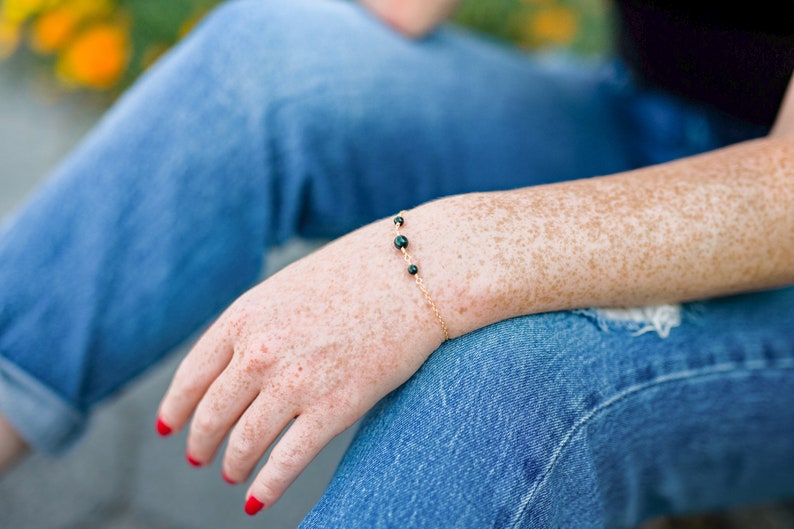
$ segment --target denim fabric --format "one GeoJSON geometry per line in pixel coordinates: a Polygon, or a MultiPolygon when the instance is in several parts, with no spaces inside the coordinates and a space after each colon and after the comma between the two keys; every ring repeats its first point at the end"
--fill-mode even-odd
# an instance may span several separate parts
{"type": "MultiPolygon", "coordinates": [[[[71,444],[85,426],[91,407],[145,370],[234,299],[258,277],[267,248],[293,237],[335,237],[364,223],[436,197],[469,191],[501,189],[606,174],[700,152],[762,133],[684,101],[637,87],[619,65],[582,64],[556,58],[531,57],[456,29],[446,27],[418,43],[392,33],[354,4],[329,0],[241,0],[225,4],[151,70],[115,106],[24,207],[4,222],[0,235],[0,410],[36,449],[55,453],[71,444]]],[[[528,485],[511,489],[508,446],[491,449],[505,458],[477,460],[492,471],[495,490],[516,502],[489,512],[498,520],[555,519],[533,507],[552,494],[567,466],[548,466],[550,456],[592,466],[590,474],[566,474],[603,513],[612,512],[596,495],[608,490],[593,480],[603,475],[600,451],[585,462],[583,448],[556,451],[559,432],[571,430],[569,446],[607,451],[612,446],[579,439],[599,422],[571,431],[585,409],[563,401],[534,401],[520,400],[550,423],[513,415],[525,404],[505,404],[508,418],[532,427],[551,428],[522,455],[528,485]]],[[[397,399],[439,398],[425,374],[446,357],[467,362],[463,349],[503,347],[516,362],[529,352],[524,324],[554,337],[576,322],[573,353],[593,347],[604,377],[614,374],[648,338],[596,331],[584,314],[556,314],[506,322],[446,345],[424,370],[374,414],[398,425],[409,418],[391,405],[397,399]]],[[[524,360],[492,382],[487,395],[507,401],[524,379],[555,378],[554,391],[584,398],[572,383],[594,385],[597,372],[564,374],[524,360]]],[[[420,440],[389,448],[380,456],[407,461],[414,446],[445,475],[468,464],[456,455],[469,445],[429,447],[419,423],[432,430],[446,423],[429,411],[411,427],[420,440]]],[[[467,427],[500,441],[525,436],[510,420],[498,424],[466,418],[467,427]]],[[[449,499],[462,514],[483,515],[474,488],[449,492],[449,499]]],[[[699,357],[689,344],[698,331],[672,331],[669,356],[699,357]]],[[[351,478],[362,488],[387,492],[401,480],[399,466],[389,469],[390,480],[351,478]]],[[[375,426],[367,426],[352,454],[372,451],[375,426]]],[[[783,309],[761,323],[770,332],[786,328],[783,309]]],[[[470,400],[482,383],[478,377],[458,378],[470,400]]],[[[501,369],[509,355],[478,363],[478,370],[501,369]]],[[[566,344],[551,340],[549,356],[573,355],[566,344]]],[[[461,413],[479,417],[474,400],[454,403],[461,413]]],[[[617,395],[606,388],[592,394],[593,405],[617,395]]],[[[425,524],[422,498],[416,497],[415,522],[425,524]]],[[[335,512],[333,488],[320,508],[335,512]]],[[[751,399],[746,404],[766,409],[766,400],[751,399]]],[[[443,477],[428,475],[428,483],[441,486],[443,477]]],[[[737,343],[753,343],[749,330],[737,343]]],[[[660,390],[660,408],[671,404],[660,390]]],[[[637,511],[648,512],[646,504],[637,499],[637,511]]],[[[480,486],[485,478],[470,474],[480,486]]],[[[642,471],[640,460],[629,469],[642,471]]]]}
{"type": "Polygon", "coordinates": [[[732,297],[685,306],[682,324],[664,338],[655,333],[636,335],[619,323],[606,329],[591,316],[569,312],[535,315],[505,321],[443,344],[412,379],[377,405],[364,422],[326,494],[304,522],[302,528],[587,528],[627,527],[653,515],[708,509],[794,495],[794,352],[790,327],[794,288],[732,297]]]}

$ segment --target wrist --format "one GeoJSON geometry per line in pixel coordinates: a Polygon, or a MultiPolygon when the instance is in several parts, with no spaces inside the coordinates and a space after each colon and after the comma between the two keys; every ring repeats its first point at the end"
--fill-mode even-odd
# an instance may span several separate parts
{"type": "MultiPolygon", "coordinates": [[[[406,223],[403,231],[410,239],[412,257],[422,273],[423,281],[447,326],[450,337],[456,337],[501,320],[518,315],[514,308],[508,292],[504,291],[504,282],[501,277],[505,272],[504,264],[499,257],[502,241],[494,240],[492,228],[493,216],[482,218],[488,215],[484,209],[494,198],[495,193],[473,193],[444,198],[424,204],[405,213],[406,223]]],[[[428,317],[433,317],[433,312],[427,307],[428,317]]]]}

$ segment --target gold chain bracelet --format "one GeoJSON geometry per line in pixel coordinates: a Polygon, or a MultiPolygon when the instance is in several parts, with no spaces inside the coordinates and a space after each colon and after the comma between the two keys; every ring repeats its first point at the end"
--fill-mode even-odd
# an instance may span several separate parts
{"type": "Polygon", "coordinates": [[[395,228],[395,234],[394,245],[398,250],[402,252],[404,259],[408,266],[406,271],[414,277],[416,283],[439,322],[443,331],[445,340],[449,340],[449,335],[447,326],[437,307],[424,284],[419,272],[418,268],[413,262],[412,258],[406,249],[408,245],[408,239],[400,233],[400,228],[404,225],[405,221],[404,216],[406,211],[401,211],[393,220],[395,228]]]}

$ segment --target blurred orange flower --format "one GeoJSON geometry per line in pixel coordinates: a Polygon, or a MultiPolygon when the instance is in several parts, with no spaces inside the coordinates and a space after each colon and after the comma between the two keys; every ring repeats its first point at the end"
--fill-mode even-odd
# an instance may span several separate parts
{"type": "Polygon", "coordinates": [[[49,54],[55,52],[64,47],[81,24],[91,20],[109,16],[115,7],[108,0],[60,0],[56,4],[40,13],[33,21],[30,36],[31,49],[41,54],[49,54]]]}
{"type": "Polygon", "coordinates": [[[67,6],[60,6],[49,11],[43,13],[34,21],[30,38],[30,45],[36,52],[44,54],[52,53],[62,48],[73,34],[80,21],[80,14],[67,6]]]}
{"type": "MultiPolygon", "coordinates": [[[[69,87],[117,91],[123,89],[168,49],[187,34],[220,0],[0,0],[0,62],[21,51],[32,50],[44,66],[55,68],[57,78],[69,87]]],[[[465,0],[455,21],[531,49],[544,46],[568,47],[589,52],[602,50],[608,42],[607,33],[596,31],[603,23],[605,10],[600,8],[605,0],[465,0]]]]}
{"type": "Polygon", "coordinates": [[[128,30],[125,23],[119,22],[101,22],[88,27],[77,35],[59,57],[56,68],[59,75],[64,81],[100,90],[111,88],[118,83],[126,68],[129,58],[130,46],[128,30]]]}
{"type": "Polygon", "coordinates": [[[571,43],[578,32],[579,24],[577,12],[570,8],[560,5],[554,5],[538,10],[531,19],[529,30],[531,38],[537,43],[544,45],[567,45],[571,43]]]}

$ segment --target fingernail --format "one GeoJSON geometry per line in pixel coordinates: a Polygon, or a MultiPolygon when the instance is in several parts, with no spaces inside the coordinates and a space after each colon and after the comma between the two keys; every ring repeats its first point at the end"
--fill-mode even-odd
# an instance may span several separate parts
{"type": "Polygon", "coordinates": [[[195,459],[189,454],[186,454],[186,458],[190,465],[194,467],[201,467],[202,463],[195,459]]]}
{"type": "Polygon", "coordinates": [[[252,496],[248,498],[248,499],[245,505],[245,511],[249,516],[253,516],[259,512],[264,506],[264,504],[254,497],[252,496]]]}
{"type": "Polygon", "coordinates": [[[156,429],[159,435],[164,437],[170,435],[172,432],[172,428],[170,427],[158,417],[156,424],[156,429]]]}
{"type": "Polygon", "coordinates": [[[229,484],[232,485],[236,485],[237,483],[226,474],[225,471],[222,470],[221,474],[224,481],[229,484]]]}

